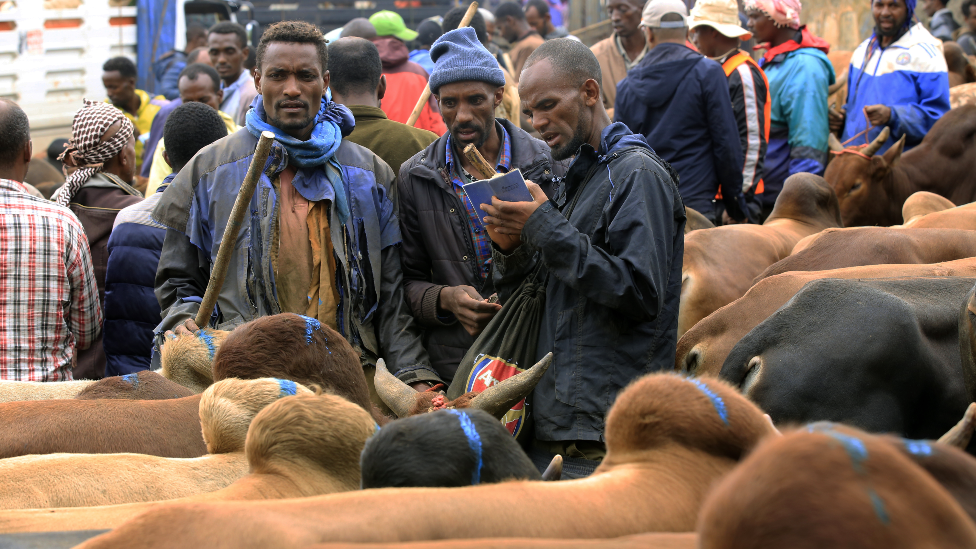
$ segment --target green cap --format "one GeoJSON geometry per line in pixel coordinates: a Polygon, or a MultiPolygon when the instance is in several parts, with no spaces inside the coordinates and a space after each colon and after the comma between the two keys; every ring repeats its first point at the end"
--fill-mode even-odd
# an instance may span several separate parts
{"type": "Polygon", "coordinates": [[[384,10],[376,13],[369,17],[369,21],[374,27],[379,37],[392,36],[404,41],[409,41],[417,38],[418,33],[407,28],[401,16],[393,11],[384,10]]]}

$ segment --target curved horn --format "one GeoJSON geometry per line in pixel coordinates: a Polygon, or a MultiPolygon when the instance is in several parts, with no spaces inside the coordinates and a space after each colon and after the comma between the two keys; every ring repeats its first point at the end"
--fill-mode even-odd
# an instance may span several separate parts
{"type": "Polygon", "coordinates": [[[964,414],[964,417],[944,435],[937,440],[940,443],[956,447],[961,449],[965,449],[969,443],[972,437],[974,428],[974,422],[976,422],[976,403],[971,403],[964,414]]]}
{"type": "Polygon", "coordinates": [[[845,69],[843,73],[837,77],[834,84],[828,86],[828,96],[833,94],[837,92],[847,83],[848,69],[845,69]]]}
{"type": "Polygon", "coordinates": [[[559,481],[561,478],[563,466],[563,457],[558,454],[554,456],[549,465],[543,473],[542,478],[543,481],[559,481]]]}
{"type": "Polygon", "coordinates": [[[381,357],[376,364],[374,382],[376,392],[392,411],[400,418],[407,417],[415,403],[417,392],[409,386],[391,374],[385,366],[385,362],[381,357]]]}
{"type": "Polygon", "coordinates": [[[843,151],[844,147],[835,135],[832,132],[828,134],[828,143],[830,151],[839,152],[843,151]]]}
{"type": "Polygon", "coordinates": [[[886,126],[875,139],[866,147],[861,152],[867,156],[871,156],[875,154],[888,139],[890,134],[890,129],[886,126]]]}
{"type": "Polygon", "coordinates": [[[469,407],[483,410],[500,419],[509,410],[532,391],[550,365],[552,360],[551,352],[528,370],[503,381],[483,391],[470,401],[469,407]]]}

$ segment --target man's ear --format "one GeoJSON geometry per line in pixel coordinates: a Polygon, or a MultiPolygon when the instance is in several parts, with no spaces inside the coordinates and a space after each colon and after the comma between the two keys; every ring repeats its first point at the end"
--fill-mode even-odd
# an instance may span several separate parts
{"type": "Polygon", "coordinates": [[[382,100],[385,96],[387,88],[387,81],[385,75],[381,75],[377,89],[377,99],[382,100]]]}
{"type": "Polygon", "coordinates": [[[504,93],[505,89],[503,85],[495,90],[494,99],[494,107],[497,108],[502,102],[504,97],[504,93]]]}
{"type": "Polygon", "coordinates": [[[162,155],[163,158],[167,165],[169,165],[172,170],[173,165],[168,156],[168,155],[167,151],[163,150],[162,155]]]}
{"type": "Polygon", "coordinates": [[[32,140],[28,140],[28,142],[25,147],[23,153],[23,157],[25,164],[29,163],[33,155],[32,140]]]}
{"type": "Polygon", "coordinates": [[[263,94],[261,87],[261,72],[255,68],[253,76],[254,85],[256,90],[258,94],[263,94]]]}
{"type": "Polygon", "coordinates": [[[250,48],[246,46],[242,48],[242,52],[245,59],[249,56],[250,50],[250,48]]]}
{"type": "Polygon", "coordinates": [[[580,86],[580,92],[584,100],[585,105],[588,107],[592,107],[598,102],[602,102],[602,99],[599,84],[593,79],[588,79],[580,86]]]}
{"type": "Polygon", "coordinates": [[[224,90],[222,89],[218,89],[216,93],[217,97],[217,101],[219,105],[223,102],[224,90]]]}

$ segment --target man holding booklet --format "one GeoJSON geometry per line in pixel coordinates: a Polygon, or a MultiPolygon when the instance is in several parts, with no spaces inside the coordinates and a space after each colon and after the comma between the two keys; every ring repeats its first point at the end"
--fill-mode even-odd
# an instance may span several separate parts
{"type": "Polygon", "coordinates": [[[425,328],[425,341],[436,375],[426,368],[403,368],[393,374],[420,391],[434,384],[452,380],[459,363],[475,338],[502,307],[488,299],[495,293],[491,265],[491,242],[480,216],[485,214],[469,198],[463,186],[483,178],[463,153],[465,146],[473,144],[490,165],[500,172],[519,170],[524,178],[537,182],[545,194],[552,191],[555,165],[547,145],[503,119],[495,119],[494,113],[504,94],[505,77],[495,58],[481,44],[473,28],[461,28],[443,34],[431,47],[430,54],[435,66],[429,84],[449,131],[401,166],[398,184],[400,222],[403,240],[402,258],[405,292],[413,315],[425,328]]]}
{"type": "Polygon", "coordinates": [[[493,280],[503,303],[541,261],[546,276],[546,295],[535,359],[553,352],[553,362],[534,390],[534,438],[529,454],[538,466],[556,454],[564,455],[564,478],[590,474],[605,454],[604,415],[619,391],[634,379],[648,372],[673,369],[681,278],[685,214],[674,171],[638,136],[621,123],[611,124],[601,99],[601,69],[594,55],[581,43],[567,39],[553,39],[540,46],[527,61],[518,85],[523,109],[558,160],[574,158],[564,180],[550,200],[538,184],[526,182],[533,201],[504,201],[495,196],[483,208],[492,241],[493,280]]]}

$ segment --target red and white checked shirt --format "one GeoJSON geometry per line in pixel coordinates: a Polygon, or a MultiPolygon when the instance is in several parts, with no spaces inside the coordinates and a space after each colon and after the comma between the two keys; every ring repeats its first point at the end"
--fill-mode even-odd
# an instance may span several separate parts
{"type": "Polygon", "coordinates": [[[80,222],[71,211],[52,202],[29,195],[25,187],[16,181],[0,179],[0,379],[27,381],[70,381],[76,350],[88,348],[101,332],[102,317],[87,237],[80,222]]]}

